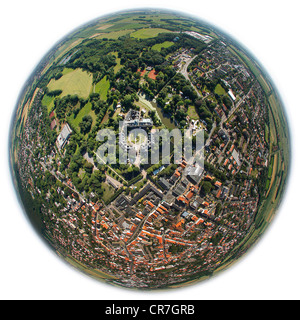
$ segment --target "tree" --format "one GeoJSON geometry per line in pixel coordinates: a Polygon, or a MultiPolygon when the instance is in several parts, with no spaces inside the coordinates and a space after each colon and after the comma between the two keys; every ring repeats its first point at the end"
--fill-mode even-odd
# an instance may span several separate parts
{"type": "Polygon", "coordinates": [[[122,104],[126,110],[129,110],[133,105],[134,100],[132,96],[133,95],[127,94],[124,98],[122,102],[122,104]]]}
{"type": "Polygon", "coordinates": [[[212,186],[210,182],[208,181],[204,181],[202,187],[201,192],[205,195],[209,194],[211,191],[213,187],[212,186]]]}
{"type": "Polygon", "coordinates": [[[91,130],[91,128],[93,120],[91,116],[89,115],[85,115],[82,120],[79,124],[80,130],[81,128],[81,133],[86,134],[91,130]]]}
{"type": "Polygon", "coordinates": [[[102,195],[103,193],[102,183],[105,179],[105,174],[99,170],[95,170],[93,174],[91,176],[89,180],[89,184],[92,190],[96,192],[98,195],[102,195]]]}
{"type": "Polygon", "coordinates": [[[93,170],[94,165],[91,163],[87,161],[85,161],[84,166],[84,170],[89,174],[90,174],[94,171],[93,170]]]}
{"type": "Polygon", "coordinates": [[[55,76],[55,80],[56,80],[60,79],[63,75],[63,73],[61,72],[57,73],[55,76]]]}

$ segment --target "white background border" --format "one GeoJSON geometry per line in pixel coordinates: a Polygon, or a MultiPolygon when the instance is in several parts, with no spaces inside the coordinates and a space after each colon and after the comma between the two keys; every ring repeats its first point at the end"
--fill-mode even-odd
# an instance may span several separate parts
{"type": "Polygon", "coordinates": [[[125,1],[115,0],[108,1],[80,0],[65,0],[39,1],[35,0],[19,1],[12,0],[1,3],[0,20],[0,32],[1,36],[0,59],[1,63],[0,74],[1,142],[0,217],[0,299],[127,299],[131,300],[142,299],[289,299],[300,299],[300,282],[299,269],[300,261],[299,238],[300,217],[299,192],[300,182],[298,145],[299,137],[300,93],[299,40],[300,22],[299,18],[300,6],[299,1],[274,1],[254,0],[250,1],[230,0],[205,0],[125,1]],[[287,192],[280,210],[265,234],[246,256],[228,270],[208,281],[178,290],[154,292],[139,292],[113,287],[91,279],[72,269],[53,254],[32,229],[20,208],[11,181],[8,164],[8,132],[11,119],[20,90],[34,68],[48,50],[59,40],[72,30],[85,23],[102,15],[120,10],[143,7],[163,8],[176,10],[197,16],[215,25],[239,41],[255,55],[268,72],[278,89],[285,104],[292,136],[293,159],[287,192]]]}

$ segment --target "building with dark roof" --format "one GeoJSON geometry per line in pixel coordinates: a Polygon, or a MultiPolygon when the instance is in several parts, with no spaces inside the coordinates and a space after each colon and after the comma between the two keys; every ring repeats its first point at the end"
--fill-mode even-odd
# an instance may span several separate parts
{"type": "Polygon", "coordinates": [[[165,190],[169,190],[171,188],[171,184],[164,178],[161,177],[158,182],[159,185],[165,190]]]}

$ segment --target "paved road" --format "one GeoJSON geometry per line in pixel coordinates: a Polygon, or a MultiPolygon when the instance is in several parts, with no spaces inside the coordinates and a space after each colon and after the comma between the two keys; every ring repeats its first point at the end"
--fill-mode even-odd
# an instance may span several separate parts
{"type": "Polygon", "coordinates": [[[182,73],[185,78],[190,81],[189,76],[187,71],[188,67],[194,59],[196,59],[198,55],[195,55],[194,57],[187,59],[185,65],[184,63],[178,71],[178,72],[182,73]]]}
{"type": "Polygon", "coordinates": [[[127,246],[128,246],[124,241],[120,241],[120,245],[123,246],[123,247],[127,253],[130,261],[129,260],[130,268],[130,274],[133,275],[134,268],[133,257],[129,250],[128,250],[127,246]]]}
{"type": "Polygon", "coordinates": [[[197,55],[195,55],[195,56],[185,61],[187,62],[177,71],[180,73],[189,81],[192,87],[193,87],[197,94],[199,98],[203,98],[202,96],[194,85],[191,81],[189,77],[187,69],[188,69],[188,67],[192,62],[194,60],[199,56],[197,55]]]}
{"type": "Polygon", "coordinates": [[[127,181],[119,174],[108,164],[95,152],[94,153],[98,159],[99,159],[101,163],[107,165],[107,168],[108,166],[111,170],[112,171],[121,179],[126,183],[127,181]]]}
{"type": "Polygon", "coordinates": [[[148,213],[143,219],[140,223],[139,225],[127,242],[127,246],[131,244],[140,234],[146,222],[150,216],[156,209],[155,207],[155,209],[148,213]]]}

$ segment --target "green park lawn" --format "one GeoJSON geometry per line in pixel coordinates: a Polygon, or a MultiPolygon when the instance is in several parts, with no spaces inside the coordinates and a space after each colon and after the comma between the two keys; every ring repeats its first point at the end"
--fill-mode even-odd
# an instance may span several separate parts
{"type": "Polygon", "coordinates": [[[121,62],[120,64],[121,59],[119,58],[118,57],[118,53],[116,52],[112,52],[112,53],[116,58],[117,65],[114,67],[114,73],[116,74],[122,67],[121,62]]]}
{"type": "Polygon", "coordinates": [[[53,79],[49,82],[48,87],[49,91],[62,90],[61,97],[69,95],[76,95],[85,99],[89,96],[91,90],[93,78],[91,74],[81,69],[74,69],[76,70],[66,72],[61,78],[57,80],[53,79]]]}
{"type": "Polygon", "coordinates": [[[195,106],[189,106],[188,109],[187,114],[188,112],[189,117],[194,120],[199,120],[199,117],[196,111],[195,106]]]}
{"type": "Polygon", "coordinates": [[[75,127],[80,133],[80,129],[79,124],[82,120],[84,116],[89,115],[91,116],[93,120],[92,127],[95,125],[96,121],[96,115],[94,111],[92,109],[92,105],[89,101],[79,112],[75,118],[73,113],[69,118],[69,120],[73,127],[75,127]]]}
{"type": "Polygon", "coordinates": [[[219,95],[220,96],[225,94],[226,92],[224,88],[219,84],[218,83],[215,89],[215,93],[219,95]]]}
{"type": "Polygon", "coordinates": [[[136,31],[132,33],[131,32],[131,37],[137,38],[140,39],[144,39],[156,37],[158,34],[163,33],[171,33],[173,32],[166,29],[158,28],[147,28],[145,29],[141,29],[136,31]]]}
{"type": "Polygon", "coordinates": [[[113,39],[115,40],[134,31],[134,29],[129,29],[125,30],[113,31],[110,32],[100,33],[94,37],[97,39],[101,39],[105,38],[109,39],[113,39]]]}
{"type": "Polygon", "coordinates": [[[109,89],[110,85],[110,81],[107,78],[107,76],[104,76],[95,86],[94,91],[95,93],[99,93],[100,94],[100,98],[105,101],[107,100],[107,93],[109,89]]]}
{"type": "Polygon", "coordinates": [[[45,94],[42,100],[42,105],[46,106],[47,108],[48,113],[50,113],[53,107],[54,107],[54,103],[55,97],[53,96],[49,96],[46,94],[45,94]]]}
{"type": "Polygon", "coordinates": [[[110,201],[109,200],[112,196],[114,192],[115,189],[111,186],[106,183],[107,182],[102,182],[102,184],[101,184],[104,191],[103,192],[102,198],[104,202],[110,201]]]}
{"type": "Polygon", "coordinates": [[[162,48],[167,48],[173,45],[175,43],[170,41],[165,41],[165,42],[153,45],[152,48],[152,50],[158,51],[160,52],[162,48]]]}

